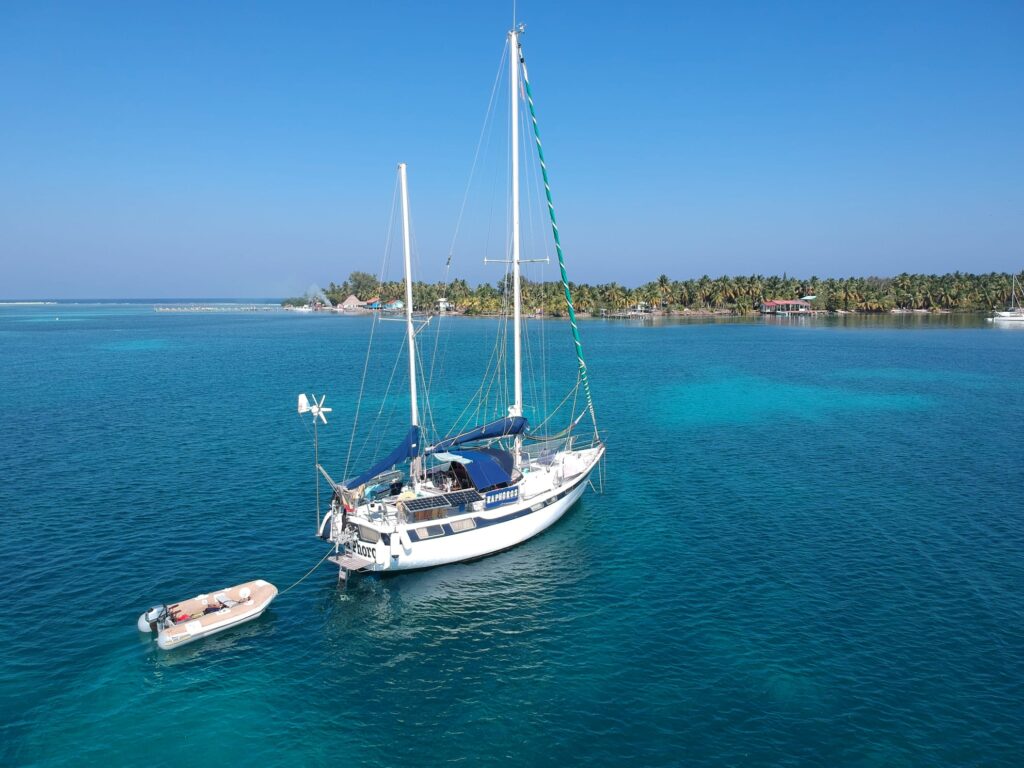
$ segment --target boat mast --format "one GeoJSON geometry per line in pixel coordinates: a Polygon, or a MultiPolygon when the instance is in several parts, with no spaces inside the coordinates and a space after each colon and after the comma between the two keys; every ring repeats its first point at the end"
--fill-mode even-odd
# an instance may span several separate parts
{"type": "MultiPolygon", "coordinates": [[[[520,272],[520,220],[519,175],[518,101],[520,56],[519,37],[522,27],[514,27],[509,33],[511,144],[512,200],[512,253],[514,308],[513,330],[514,342],[514,402],[510,410],[510,416],[523,416],[522,372],[521,365],[521,295],[520,272]]],[[[517,460],[520,440],[517,436],[517,460]]]]}
{"type": "MultiPolygon", "coordinates": [[[[415,333],[412,316],[413,310],[413,299],[411,273],[411,258],[407,167],[405,163],[400,163],[398,167],[400,176],[402,200],[405,288],[406,301],[405,306],[407,333],[411,414],[411,425],[415,427],[419,426],[416,379],[416,362],[415,333]]],[[[410,478],[415,488],[418,481],[419,469],[419,458],[415,457],[410,466],[410,478]]]]}

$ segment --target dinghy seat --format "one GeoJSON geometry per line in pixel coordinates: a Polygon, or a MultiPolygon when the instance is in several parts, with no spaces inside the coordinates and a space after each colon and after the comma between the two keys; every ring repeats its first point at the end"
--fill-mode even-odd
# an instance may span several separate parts
{"type": "Polygon", "coordinates": [[[221,606],[225,608],[229,608],[233,607],[238,604],[237,601],[232,600],[228,597],[226,593],[221,593],[216,595],[215,594],[215,599],[219,602],[221,606]]]}

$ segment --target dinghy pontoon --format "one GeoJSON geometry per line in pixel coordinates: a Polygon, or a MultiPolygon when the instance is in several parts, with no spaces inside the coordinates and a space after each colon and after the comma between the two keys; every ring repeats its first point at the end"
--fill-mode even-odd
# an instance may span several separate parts
{"type": "Polygon", "coordinates": [[[165,651],[247,622],[259,617],[278,594],[277,588],[272,584],[263,580],[255,580],[209,594],[202,594],[191,599],[176,603],[155,606],[139,616],[138,627],[141,632],[156,632],[158,646],[165,651]]]}

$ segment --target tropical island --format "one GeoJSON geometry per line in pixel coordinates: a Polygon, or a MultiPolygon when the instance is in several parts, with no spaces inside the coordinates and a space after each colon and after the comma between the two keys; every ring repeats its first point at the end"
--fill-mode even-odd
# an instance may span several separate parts
{"type": "MultiPolygon", "coordinates": [[[[988,312],[1008,305],[1012,291],[1011,273],[975,274],[956,272],[942,275],[900,274],[894,277],[802,278],[756,275],[674,280],[665,275],[636,287],[626,287],[615,282],[598,284],[570,283],[576,312],[592,315],[626,312],[633,309],[654,314],[720,314],[743,315],[761,311],[768,302],[779,301],[806,304],[809,311],[871,313],[894,312],[988,312]]],[[[381,281],[368,272],[355,271],[341,284],[331,282],[326,289],[283,300],[284,307],[334,306],[366,311],[385,308],[402,309],[405,286],[399,281],[381,281]]],[[[446,282],[414,282],[412,295],[417,309],[433,308],[468,315],[491,315],[500,313],[504,299],[504,280],[471,286],[462,278],[446,282]]],[[[522,280],[523,306],[532,314],[558,317],[565,313],[562,283],[522,280]]]]}

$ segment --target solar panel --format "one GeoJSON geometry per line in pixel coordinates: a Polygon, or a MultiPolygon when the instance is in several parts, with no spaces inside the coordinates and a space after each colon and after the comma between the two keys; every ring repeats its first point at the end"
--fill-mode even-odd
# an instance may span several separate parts
{"type": "Polygon", "coordinates": [[[475,490],[465,490],[447,494],[442,497],[452,506],[458,506],[475,502],[481,500],[482,496],[475,490]]]}
{"type": "Polygon", "coordinates": [[[414,513],[447,507],[457,507],[478,501],[484,498],[475,490],[465,490],[441,495],[407,500],[402,502],[408,512],[414,513]]]}
{"type": "Polygon", "coordinates": [[[443,495],[434,497],[429,497],[406,500],[402,502],[409,512],[415,512],[449,506],[450,504],[443,495]]]}

